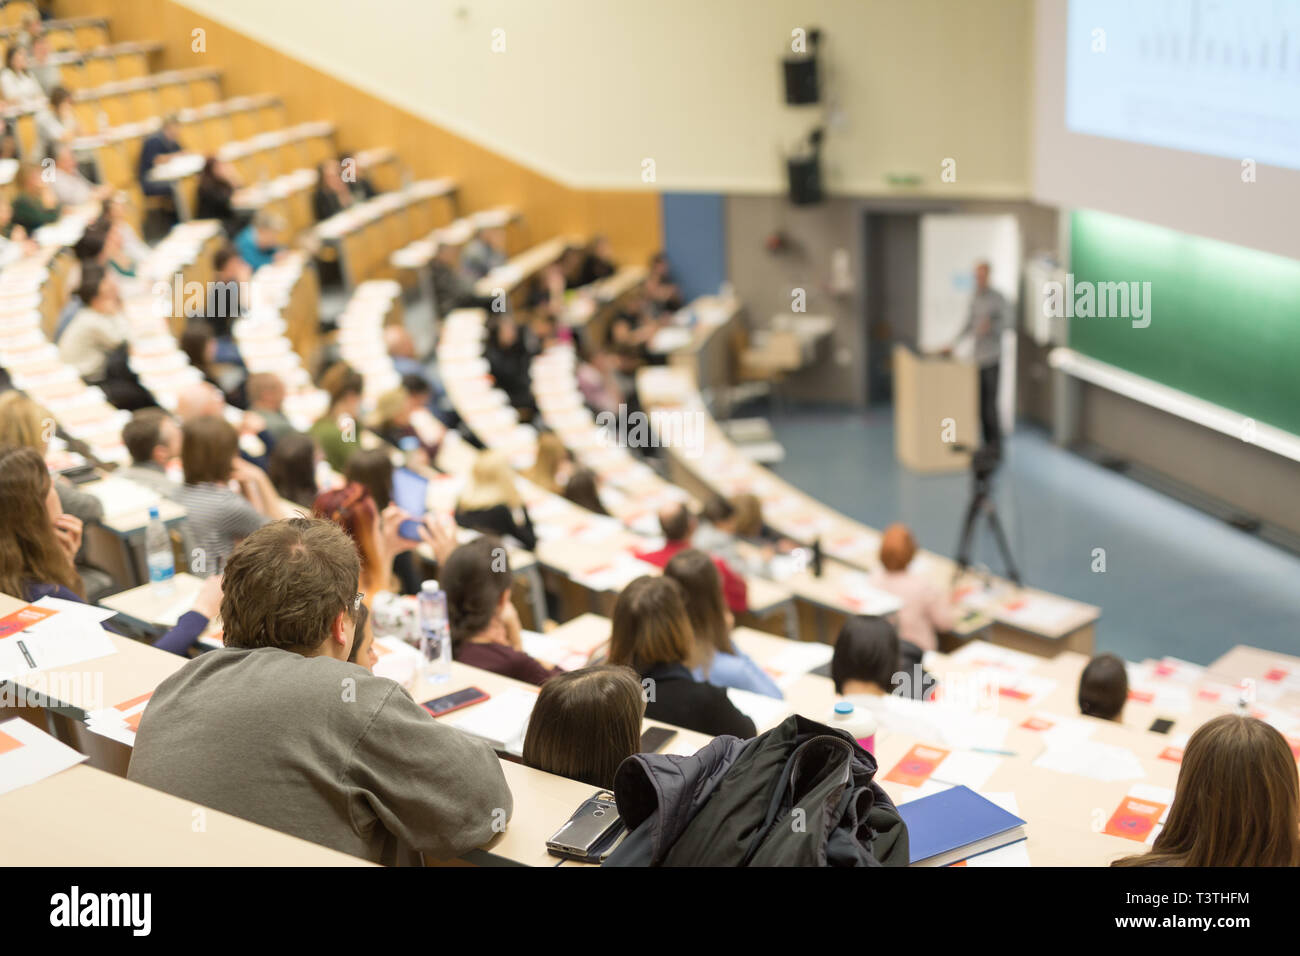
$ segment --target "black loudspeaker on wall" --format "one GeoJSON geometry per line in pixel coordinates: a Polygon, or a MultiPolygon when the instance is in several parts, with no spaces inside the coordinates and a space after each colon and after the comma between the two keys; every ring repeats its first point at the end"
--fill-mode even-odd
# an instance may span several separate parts
{"type": "Polygon", "coordinates": [[[822,186],[819,152],[815,151],[810,156],[787,159],[790,202],[795,205],[804,205],[818,203],[824,198],[822,186]]]}
{"type": "Polygon", "coordinates": [[[800,105],[817,103],[819,99],[817,60],[813,57],[786,58],[783,62],[784,72],[785,98],[788,105],[800,105]]]}

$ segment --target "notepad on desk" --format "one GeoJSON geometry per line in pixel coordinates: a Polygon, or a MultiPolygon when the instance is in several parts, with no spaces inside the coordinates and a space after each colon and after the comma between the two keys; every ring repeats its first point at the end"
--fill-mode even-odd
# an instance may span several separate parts
{"type": "Polygon", "coordinates": [[[537,699],[537,694],[526,690],[512,688],[447,719],[447,723],[488,742],[494,750],[521,757],[529,718],[537,699]]]}
{"type": "Polygon", "coordinates": [[[946,790],[900,805],[897,810],[907,825],[911,866],[944,866],[1026,840],[1025,821],[964,786],[955,786],[946,790]]]}

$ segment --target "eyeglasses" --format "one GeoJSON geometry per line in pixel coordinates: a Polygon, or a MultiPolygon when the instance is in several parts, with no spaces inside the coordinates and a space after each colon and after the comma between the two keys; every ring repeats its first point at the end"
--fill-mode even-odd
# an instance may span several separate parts
{"type": "Polygon", "coordinates": [[[355,616],[360,610],[363,604],[365,593],[363,592],[357,592],[352,602],[352,616],[355,616]]]}

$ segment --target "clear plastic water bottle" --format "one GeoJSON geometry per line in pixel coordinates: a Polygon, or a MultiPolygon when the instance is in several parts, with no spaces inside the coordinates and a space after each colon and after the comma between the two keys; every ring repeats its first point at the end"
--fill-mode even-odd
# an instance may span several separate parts
{"type": "Polygon", "coordinates": [[[145,538],[147,561],[152,592],[159,596],[169,596],[174,590],[175,584],[174,575],[175,571],[173,550],[170,536],[165,525],[159,516],[159,510],[157,506],[149,508],[149,521],[146,529],[145,538]]]}
{"type": "Polygon", "coordinates": [[[427,682],[437,683],[449,679],[451,670],[451,640],[446,595],[436,580],[423,581],[419,598],[420,651],[422,656],[422,675],[427,682]]]}

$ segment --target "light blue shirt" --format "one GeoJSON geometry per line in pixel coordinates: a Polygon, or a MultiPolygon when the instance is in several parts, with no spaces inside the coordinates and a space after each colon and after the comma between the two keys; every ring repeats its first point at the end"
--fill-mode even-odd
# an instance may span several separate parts
{"type": "Polygon", "coordinates": [[[695,678],[718,687],[731,688],[749,691],[778,699],[783,699],[783,693],[771,677],[758,666],[753,660],[743,653],[731,654],[719,652],[714,655],[706,678],[702,668],[696,668],[693,673],[695,678]]]}

